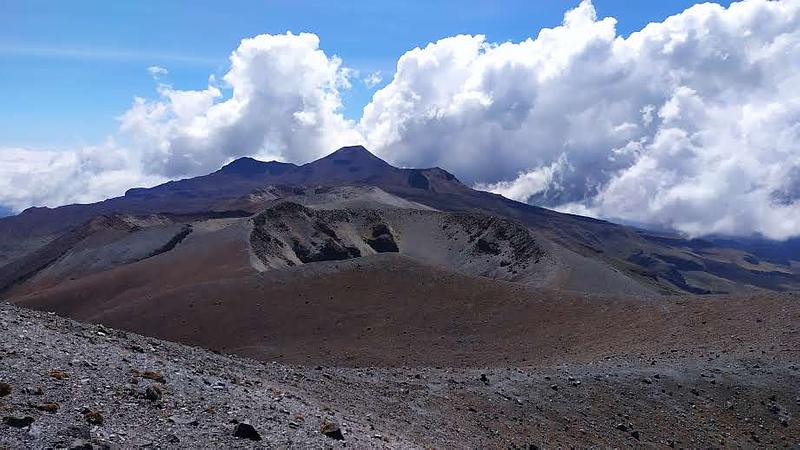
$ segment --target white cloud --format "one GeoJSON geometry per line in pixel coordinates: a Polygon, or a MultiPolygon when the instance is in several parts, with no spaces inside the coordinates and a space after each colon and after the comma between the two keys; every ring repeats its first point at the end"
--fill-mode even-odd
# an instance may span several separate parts
{"type": "Polygon", "coordinates": [[[585,214],[671,226],[693,235],[712,233],[747,234],[757,232],[777,239],[800,234],[800,2],[753,0],[724,8],[715,4],[698,5],[625,38],[616,34],[614,18],[598,19],[588,0],[566,14],[564,24],[517,43],[488,43],[483,36],[454,36],[408,52],[399,60],[395,77],[366,107],[360,126],[370,144],[388,158],[409,166],[444,166],[481,187],[516,198],[585,214]]]}
{"type": "MultiPolygon", "coordinates": [[[[388,161],[405,166],[444,166],[461,179],[517,199],[580,213],[674,227],[690,234],[758,232],[777,239],[800,234],[800,0],[751,0],[726,7],[703,3],[624,38],[617,34],[614,18],[598,18],[589,0],[566,13],[563,24],[520,42],[490,43],[482,35],[449,37],[402,54],[391,82],[376,92],[357,124],[341,115],[341,94],[357,74],[336,57],[324,53],[315,34],[262,35],[243,40],[230,57],[230,68],[218,83],[212,76],[206,89],[190,91],[159,83],[157,99],[137,99],[121,117],[118,140],[127,146],[107,145],[63,154],[0,150],[4,163],[13,154],[17,165],[5,164],[0,173],[28,175],[29,182],[7,182],[0,191],[0,204],[21,208],[30,204],[58,204],[121,191],[122,185],[211,172],[231,158],[243,155],[306,162],[342,145],[364,142],[388,161]],[[36,168],[46,164],[83,177],[81,182],[36,168]]],[[[361,80],[368,86],[383,82],[380,72],[361,80]]]]}
{"type": "Polygon", "coordinates": [[[154,101],[137,99],[132,108],[121,117],[121,131],[134,139],[138,148],[142,148],[145,165],[158,174],[170,177],[214,171],[223,161],[238,156],[249,155],[298,161],[321,155],[337,146],[360,141],[353,124],[342,116],[340,90],[348,88],[350,71],[343,67],[340,58],[327,56],[319,47],[319,37],[306,33],[287,35],[262,35],[243,40],[230,57],[231,67],[222,79],[231,94],[225,99],[220,88],[210,83],[207,89],[198,91],[185,91],[162,85],[159,90],[161,97],[154,101]]]}
{"type": "MultiPolygon", "coordinates": [[[[13,148],[0,148],[0,204],[18,211],[32,205],[55,206],[68,203],[95,201],[114,195],[121,195],[128,187],[149,186],[168,179],[208,173],[233,158],[245,155],[296,161],[305,161],[322,155],[336,147],[361,141],[354,124],[340,114],[340,89],[348,89],[350,72],[337,57],[329,57],[320,49],[318,39],[314,34],[262,35],[243,40],[230,57],[230,67],[219,87],[212,76],[204,90],[181,90],[166,84],[157,84],[158,99],[136,98],[130,109],[120,116],[120,128],[117,141],[126,142],[124,147],[111,142],[95,147],[58,151],[41,151],[13,148]]],[[[148,72],[162,76],[166,71],[153,67],[148,72]]]]}
{"type": "Polygon", "coordinates": [[[165,68],[158,66],[154,65],[148,67],[147,70],[151,77],[157,80],[158,79],[164,76],[168,75],[169,71],[165,68]]]}
{"type": "Polygon", "coordinates": [[[551,189],[559,189],[558,183],[559,177],[563,172],[569,168],[566,156],[562,154],[560,158],[551,164],[528,172],[519,173],[515,179],[510,181],[501,181],[494,183],[476,183],[475,189],[493,192],[504,196],[508,198],[522,202],[527,202],[533,197],[537,195],[545,194],[551,189]]]}
{"type": "Polygon", "coordinates": [[[371,73],[363,79],[363,81],[367,88],[371,89],[380,84],[383,80],[381,73],[381,71],[376,71],[371,73]]]}
{"type": "Polygon", "coordinates": [[[30,206],[48,206],[53,207],[71,203],[88,203],[102,200],[112,195],[121,195],[131,186],[153,185],[167,180],[161,177],[145,174],[139,162],[129,151],[110,141],[99,146],[83,148],[77,151],[54,151],[13,148],[0,148],[0,204],[15,211],[19,211],[30,206]]]}

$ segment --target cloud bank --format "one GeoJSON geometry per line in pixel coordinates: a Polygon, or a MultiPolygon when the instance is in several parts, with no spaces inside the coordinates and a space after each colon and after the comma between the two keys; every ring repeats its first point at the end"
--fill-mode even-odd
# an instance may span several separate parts
{"type": "Polygon", "coordinates": [[[315,34],[260,35],[246,40],[231,54],[229,70],[219,81],[211,77],[206,90],[188,91],[159,83],[155,100],[136,98],[131,108],[121,116],[118,141],[79,151],[41,152],[13,149],[0,150],[0,204],[18,209],[35,204],[55,205],[76,201],[89,201],[124,192],[126,187],[208,172],[242,154],[304,163],[345,144],[363,143],[390,162],[406,166],[442,166],[478,187],[522,201],[577,213],[671,227],[691,235],[757,233],[777,239],[800,235],[800,0],[753,0],[724,7],[714,4],[701,4],[625,37],[617,35],[614,18],[598,18],[591,2],[585,1],[566,13],[562,24],[521,42],[491,43],[480,35],[452,36],[402,54],[392,80],[376,92],[357,123],[343,118],[341,99],[355,73],[336,56],[325,55],[315,34]]]}

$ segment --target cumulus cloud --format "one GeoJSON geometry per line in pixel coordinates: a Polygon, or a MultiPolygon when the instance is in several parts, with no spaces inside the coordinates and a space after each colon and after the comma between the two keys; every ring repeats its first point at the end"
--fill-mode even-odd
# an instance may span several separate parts
{"type": "Polygon", "coordinates": [[[391,159],[410,166],[442,165],[484,188],[521,200],[579,213],[670,226],[694,236],[711,233],[741,234],[758,233],[778,239],[800,234],[800,208],[798,182],[800,144],[800,1],[753,1],[731,4],[730,8],[703,3],[624,38],[616,34],[614,18],[599,19],[589,0],[567,13],[562,24],[521,42],[490,43],[482,36],[454,36],[408,52],[399,59],[394,79],[375,95],[360,124],[369,143],[391,159]]]}
{"type": "Polygon", "coordinates": [[[216,86],[213,78],[205,90],[187,91],[164,85],[159,87],[160,98],[152,101],[137,97],[131,109],[121,116],[121,131],[133,139],[137,148],[141,148],[145,165],[158,174],[170,177],[201,173],[216,169],[225,160],[243,155],[299,161],[322,155],[334,147],[360,141],[353,123],[342,117],[340,89],[350,88],[350,72],[338,57],[329,57],[320,48],[317,35],[287,33],[282,35],[262,35],[243,40],[230,57],[230,69],[222,78],[224,85],[216,86]]]}
{"type": "Polygon", "coordinates": [[[169,71],[165,68],[159,66],[153,65],[153,66],[148,66],[147,71],[153,79],[158,79],[164,76],[168,75],[169,71]]]}
{"type": "Polygon", "coordinates": [[[502,181],[494,183],[476,183],[475,189],[493,192],[514,200],[521,202],[526,202],[536,195],[545,194],[552,189],[559,189],[559,177],[568,167],[566,156],[562,154],[560,158],[548,166],[544,166],[534,170],[518,174],[516,178],[510,181],[502,181]]]}
{"type": "Polygon", "coordinates": [[[376,71],[371,73],[363,79],[364,84],[371,89],[380,84],[383,80],[381,73],[381,71],[376,71]]]}
{"type": "MultiPolygon", "coordinates": [[[[578,213],[673,227],[694,236],[712,233],[739,234],[759,233],[776,239],[800,234],[800,0],[752,0],[725,7],[707,2],[624,37],[617,34],[615,18],[598,18],[591,1],[585,0],[566,13],[562,24],[519,42],[489,43],[483,35],[455,35],[409,51],[399,58],[393,78],[374,95],[357,124],[341,116],[341,96],[357,73],[320,49],[318,36],[311,34],[262,35],[243,40],[231,56],[229,70],[218,80],[210,76],[207,88],[193,91],[158,82],[156,99],[138,98],[120,118],[119,140],[126,148],[111,144],[70,152],[0,151],[6,174],[32,174],[28,180],[43,179],[42,183],[8,182],[0,192],[0,204],[21,208],[30,204],[55,204],[87,199],[98,192],[116,193],[131,185],[210,172],[233,157],[245,155],[304,163],[342,145],[364,143],[390,162],[404,166],[442,166],[478,187],[520,200],[578,213]],[[42,166],[63,167],[64,174],[81,174],[83,182],[28,168],[42,166]]],[[[368,86],[383,83],[380,72],[361,80],[368,86]]]]}
{"type": "MultiPolygon", "coordinates": [[[[60,151],[11,148],[0,148],[0,204],[18,211],[32,205],[56,206],[67,203],[96,201],[110,196],[121,195],[128,187],[150,186],[169,179],[203,174],[215,170],[233,158],[246,155],[269,159],[304,161],[321,156],[333,148],[361,141],[354,124],[340,114],[340,90],[349,88],[351,72],[338,57],[326,55],[319,47],[319,41],[316,35],[287,33],[280,35],[261,35],[243,40],[230,57],[230,66],[219,84],[212,75],[205,90],[182,90],[165,83],[157,83],[157,99],[135,98],[131,107],[119,117],[120,126],[117,140],[126,144],[118,146],[113,140],[98,146],[60,151]]],[[[166,75],[166,69],[154,66],[147,70],[155,77],[166,75]]]]}
{"type": "Polygon", "coordinates": [[[162,177],[145,174],[135,156],[127,150],[116,145],[112,140],[98,146],[86,147],[76,151],[56,151],[9,148],[0,149],[0,204],[13,211],[19,211],[31,206],[48,206],[53,207],[71,203],[88,203],[102,200],[111,195],[119,195],[132,186],[157,184],[166,180],[162,177]]]}

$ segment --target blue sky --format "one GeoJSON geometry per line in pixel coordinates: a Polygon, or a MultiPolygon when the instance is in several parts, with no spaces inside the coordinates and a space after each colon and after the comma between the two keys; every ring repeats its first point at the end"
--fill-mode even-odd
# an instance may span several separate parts
{"type": "MultiPolygon", "coordinates": [[[[310,31],[320,36],[321,46],[328,54],[340,55],[346,65],[359,71],[362,75],[381,70],[385,84],[389,80],[398,57],[408,50],[457,33],[485,34],[490,42],[518,41],[537,34],[539,29],[559,24],[566,10],[575,6],[578,1],[511,1],[501,2],[441,1],[433,2],[225,1],[88,1],[0,0],[0,129],[0,146],[60,149],[100,142],[117,129],[116,117],[129,107],[134,96],[155,97],[155,84],[145,68],[155,64],[171,71],[163,80],[181,89],[205,88],[209,74],[222,75],[227,67],[227,57],[241,39],[259,34],[310,31]]],[[[688,0],[647,1],[595,0],[598,16],[616,16],[622,36],[685,9],[695,3],[688,0]]],[[[344,93],[345,115],[356,120],[375,90],[355,81],[352,90],[344,93]]]]}

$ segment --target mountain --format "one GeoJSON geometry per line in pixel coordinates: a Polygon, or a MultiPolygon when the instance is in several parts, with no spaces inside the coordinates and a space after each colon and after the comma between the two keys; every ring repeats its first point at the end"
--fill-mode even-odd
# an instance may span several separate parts
{"type": "MultiPolygon", "coordinates": [[[[402,169],[391,166],[361,146],[343,147],[324,158],[300,166],[277,162],[263,162],[241,157],[209,175],[169,182],[152,188],[132,188],[124,196],[89,205],[70,205],[57,208],[31,208],[16,216],[0,219],[0,288],[8,289],[16,283],[31,277],[69,252],[77,236],[84,236],[86,224],[101,215],[113,220],[118,216],[162,216],[175,227],[203,220],[248,219],[282,198],[302,204],[322,188],[349,187],[352,195],[362,196],[361,209],[369,209],[376,200],[375,188],[399,202],[410,202],[420,207],[451,213],[481,214],[515,221],[526,227],[545,248],[558,275],[552,275],[550,287],[597,293],[692,293],[699,294],[754,291],[759,289],[790,290],[800,287],[800,269],[791,255],[781,254],[782,258],[762,258],[749,252],[754,247],[727,241],[706,244],[669,235],[660,235],[595,219],[565,214],[516,202],[494,194],[473,190],[443,169],[402,169]],[[364,189],[373,189],[370,198],[364,189]]],[[[333,201],[330,194],[325,200],[316,199],[318,206],[333,201]]]]}
{"type": "Polygon", "coordinates": [[[419,170],[394,168],[370,153],[363,146],[343,148],[324,158],[301,166],[273,161],[263,162],[250,158],[240,158],[209,175],[173,181],[151,188],[135,188],[128,190],[124,196],[86,205],[69,205],[56,208],[30,208],[15,216],[0,219],[0,237],[7,241],[19,238],[50,236],[68,230],[85,222],[93,216],[118,213],[137,214],[164,213],[186,213],[219,209],[215,207],[219,201],[236,199],[267,185],[324,185],[357,183],[381,186],[403,186],[428,189],[447,188],[446,183],[461,186],[453,176],[440,169],[419,170]]]}
{"type": "Polygon", "coordinates": [[[12,305],[0,304],[0,359],[1,409],[0,446],[46,447],[127,446],[241,447],[250,443],[235,437],[238,422],[247,421],[271,445],[282,447],[335,446],[342,443],[323,434],[323,418],[339,421],[346,444],[357,447],[671,446],[779,446],[798,436],[797,373],[800,306],[793,291],[799,284],[797,255],[788,247],[751,240],[686,239],[536,207],[472,189],[441,168],[413,169],[393,167],[361,147],[347,147],[302,166],[240,158],[209,175],[176,181],[93,204],[30,209],[17,216],[0,219],[0,295],[12,305]],[[87,424],[83,410],[101,413],[105,424],[87,424]],[[72,323],[49,313],[98,325],[72,323]]]}

